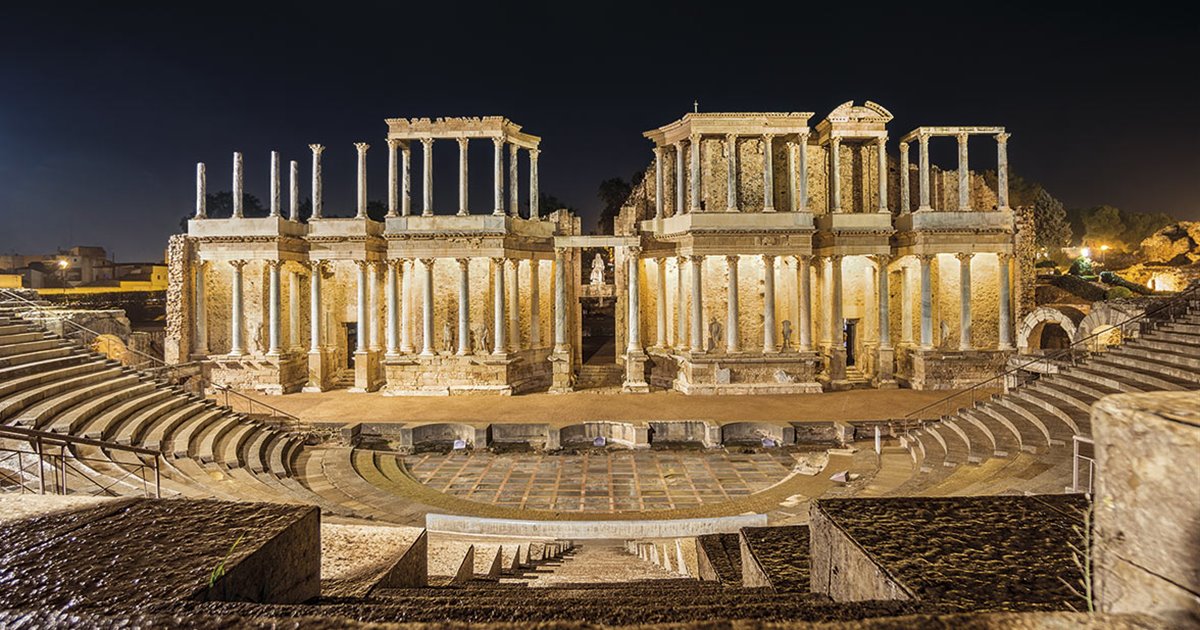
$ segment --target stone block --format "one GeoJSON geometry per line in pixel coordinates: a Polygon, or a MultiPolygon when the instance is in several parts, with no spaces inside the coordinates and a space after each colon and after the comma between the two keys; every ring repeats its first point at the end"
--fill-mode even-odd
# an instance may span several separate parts
{"type": "Polygon", "coordinates": [[[810,509],[809,521],[810,541],[810,564],[811,588],[813,592],[824,594],[839,602],[878,600],[908,600],[916,598],[904,586],[896,581],[838,526],[820,510],[819,505],[814,503],[810,509]]]}

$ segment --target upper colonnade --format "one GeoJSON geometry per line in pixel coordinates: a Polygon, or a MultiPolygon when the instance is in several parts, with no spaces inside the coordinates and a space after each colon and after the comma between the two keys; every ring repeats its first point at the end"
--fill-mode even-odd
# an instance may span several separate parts
{"type": "MultiPolygon", "coordinates": [[[[1009,209],[1007,142],[1009,135],[1002,126],[922,126],[900,138],[900,166],[902,174],[909,171],[909,146],[915,139],[919,144],[919,202],[918,211],[928,211],[933,209],[930,200],[930,181],[929,140],[936,136],[952,136],[958,140],[958,211],[967,211],[971,209],[968,140],[971,135],[992,135],[997,143],[997,210],[1004,211],[1009,209]]],[[[901,177],[901,211],[907,213],[910,207],[908,177],[901,177]]]]}

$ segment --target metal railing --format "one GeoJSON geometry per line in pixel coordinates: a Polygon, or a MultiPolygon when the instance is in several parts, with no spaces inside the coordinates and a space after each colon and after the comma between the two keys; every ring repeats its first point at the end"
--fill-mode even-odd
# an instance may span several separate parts
{"type": "Polygon", "coordinates": [[[1117,324],[1074,341],[1067,347],[1036,356],[1014,367],[1009,368],[970,387],[939,399],[905,415],[903,419],[917,419],[926,411],[939,407],[945,407],[949,410],[941,416],[949,415],[961,408],[974,406],[981,400],[989,400],[995,396],[995,390],[1003,391],[1006,380],[1012,377],[1017,386],[1037,379],[1041,374],[1031,374],[1027,380],[1021,381],[1020,374],[1036,363],[1059,363],[1077,366],[1081,355],[1086,356],[1088,343],[1110,333],[1113,328],[1119,329],[1123,340],[1129,337],[1129,329],[1136,324],[1140,333],[1148,332],[1156,325],[1165,321],[1172,321],[1187,311],[1188,301],[1200,299],[1200,283],[1195,283],[1178,294],[1147,308],[1142,313],[1128,318],[1117,324]]]}
{"type": "Polygon", "coordinates": [[[1072,491],[1092,494],[1096,462],[1094,458],[1094,440],[1076,434],[1073,438],[1072,479],[1072,491]],[[1082,488],[1080,483],[1081,462],[1086,463],[1086,489],[1082,488]],[[1091,451],[1091,455],[1082,453],[1083,450],[1091,451]]]}
{"type": "Polygon", "coordinates": [[[55,494],[78,494],[113,495],[115,486],[141,485],[144,495],[161,499],[161,454],[155,450],[92,439],[11,426],[0,426],[0,470],[9,474],[0,479],[0,491],[13,482],[21,493],[55,494]],[[135,455],[135,462],[124,462],[119,476],[97,479],[94,472],[84,469],[94,463],[111,467],[115,462],[110,458],[88,457],[77,452],[78,446],[89,446],[112,452],[123,452],[135,455]],[[72,477],[91,485],[72,488],[69,482],[72,477]],[[31,487],[31,477],[36,477],[36,485],[31,487]],[[148,464],[142,457],[152,458],[148,464]]]}

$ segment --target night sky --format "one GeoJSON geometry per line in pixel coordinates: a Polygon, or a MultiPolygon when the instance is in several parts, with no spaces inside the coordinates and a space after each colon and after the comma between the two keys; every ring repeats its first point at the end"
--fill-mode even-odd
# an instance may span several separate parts
{"type": "MultiPolygon", "coordinates": [[[[323,3],[270,8],[208,3],[91,3],[77,7],[26,2],[0,10],[0,252],[34,253],[77,244],[103,245],[124,261],[161,259],[167,236],[193,208],[195,161],[208,163],[209,191],[229,189],[232,150],[245,152],[247,190],[267,202],[269,150],[301,162],[302,196],[308,196],[309,143],[324,143],[326,212],[350,212],[354,203],[355,141],[369,141],[370,199],[386,199],[386,117],[504,115],[542,138],[541,189],[583,210],[585,230],[595,225],[598,182],[644,169],[653,154],[640,133],[679,118],[698,100],[701,111],[813,111],[813,125],[841,102],[873,100],[893,111],[892,141],[918,124],[1004,124],[1012,134],[1009,152],[1013,172],[1042,183],[1070,207],[1110,204],[1129,210],[1165,212],[1200,221],[1200,28],[1190,14],[1132,3],[1128,13],[1020,11],[1005,3],[960,3],[922,12],[909,5],[880,13],[859,2],[831,10],[822,3],[788,3],[784,9],[757,3],[724,3],[721,13],[709,13],[700,2],[669,5],[558,2],[514,8],[501,1],[478,8],[455,2],[323,3]]],[[[448,140],[435,148],[435,201],[443,213],[457,205],[457,146],[448,140]]],[[[471,143],[472,210],[490,210],[491,142],[471,143]]],[[[994,168],[994,142],[982,138],[971,143],[972,168],[994,168]]],[[[933,161],[953,167],[954,142],[934,143],[933,161]]],[[[420,182],[419,152],[414,152],[413,184],[420,182]]]]}

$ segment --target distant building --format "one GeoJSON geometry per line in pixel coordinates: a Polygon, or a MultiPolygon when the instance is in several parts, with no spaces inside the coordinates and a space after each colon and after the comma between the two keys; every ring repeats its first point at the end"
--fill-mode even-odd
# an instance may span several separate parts
{"type": "Polygon", "coordinates": [[[104,248],[95,246],[77,246],[55,253],[26,255],[18,254],[0,255],[0,287],[15,288],[52,289],[69,293],[95,293],[121,291],[160,291],[166,289],[166,267],[164,263],[117,263],[110,260],[104,248]]]}

